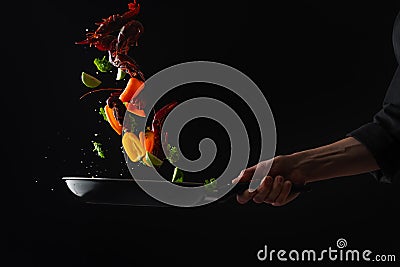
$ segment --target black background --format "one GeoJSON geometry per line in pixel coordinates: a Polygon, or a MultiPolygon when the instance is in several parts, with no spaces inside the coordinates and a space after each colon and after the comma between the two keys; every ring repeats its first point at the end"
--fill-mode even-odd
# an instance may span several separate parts
{"type": "MultiPolygon", "coordinates": [[[[156,208],[88,205],[77,202],[60,179],[65,175],[100,175],[119,176],[123,171],[122,159],[102,160],[92,154],[90,141],[99,138],[118,143],[118,137],[105,125],[95,111],[99,98],[78,99],[87,89],[81,84],[80,75],[89,65],[97,51],[73,44],[84,38],[85,28],[94,29],[94,23],[114,13],[124,13],[128,1],[61,1],[44,1],[23,8],[31,14],[24,31],[30,42],[18,43],[26,49],[29,61],[18,62],[21,69],[28,69],[23,78],[26,98],[23,110],[24,131],[18,131],[17,137],[24,142],[24,148],[10,168],[14,170],[10,176],[15,182],[6,206],[11,227],[6,229],[8,253],[15,266],[128,266],[159,263],[217,264],[245,262],[248,266],[258,264],[256,252],[266,244],[272,249],[324,249],[334,247],[337,238],[346,238],[349,249],[368,249],[381,254],[394,254],[398,251],[399,221],[395,216],[399,209],[399,188],[385,184],[377,184],[369,174],[340,178],[314,184],[313,190],[286,206],[278,208],[250,203],[242,206],[233,201],[226,204],[214,204],[196,208],[156,208]]],[[[261,1],[141,1],[142,9],[138,18],[146,29],[134,55],[147,77],[166,67],[191,60],[217,61],[234,67],[246,74],[262,89],[274,114],[278,139],[276,154],[285,154],[326,144],[344,137],[346,133],[369,121],[380,106],[397,64],[393,52],[391,37],[393,22],[400,8],[399,1],[300,1],[265,2],[261,1]]]]}

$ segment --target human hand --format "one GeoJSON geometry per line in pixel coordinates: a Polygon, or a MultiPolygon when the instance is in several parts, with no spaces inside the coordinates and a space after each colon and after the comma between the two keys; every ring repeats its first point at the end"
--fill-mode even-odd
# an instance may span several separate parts
{"type": "Polygon", "coordinates": [[[242,204],[246,203],[252,199],[256,203],[268,203],[274,206],[281,206],[286,204],[298,197],[299,193],[291,192],[293,184],[298,185],[304,185],[306,182],[306,177],[301,173],[300,169],[296,168],[297,164],[296,158],[289,155],[285,155],[283,156],[278,156],[272,159],[264,161],[244,170],[238,177],[233,180],[233,183],[251,181],[249,180],[260,181],[260,183],[255,190],[247,189],[241,194],[237,194],[237,201],[242,204]]]}

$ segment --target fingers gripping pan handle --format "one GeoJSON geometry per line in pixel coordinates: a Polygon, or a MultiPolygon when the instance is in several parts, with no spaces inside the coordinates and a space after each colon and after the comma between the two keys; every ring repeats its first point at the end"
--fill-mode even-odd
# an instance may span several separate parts
{"type": "MultiPolygon", "coordinates": [[[[241,182],[237,183],[227,196],[223,197],[220,201],[222,203],[226,202],[236,196],[236,194],[242,194],[245,190],[249,189],[250,183],[250,181],[246,181],[248,182],[241,182]]],[[[305,193],[311,191],[311,189],[310,185],[306,185],[292,184],[291,191],[291,193],[305,193]]]]}
{"type": "MultiPolygon", "coordinates": [[[[311,189],[310,185],[306,185],[292,184],[291,191],[291,193],[302,193],[311,191],[311,189]]],[[[243,193],[246,189],[248,189],[250,185],[250,181],[246,181],[248,182],[240,182],[236,184],[232,191],[239,194],[243,193]]]]}

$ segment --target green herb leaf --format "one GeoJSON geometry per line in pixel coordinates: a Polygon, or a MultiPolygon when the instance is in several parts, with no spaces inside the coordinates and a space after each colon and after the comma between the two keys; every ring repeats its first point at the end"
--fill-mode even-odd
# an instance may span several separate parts
{"type": "Polygon", "coordinates": [[[217,180],[215,178],[211,178],[211,179],[208,180],[207,178],[204,183],[204,184],[207,190],[208,189],[213,190],[217,188],[217,180]]]}
{"type": "Polygon", "coordinates": [[[102,148],[102,144],[98,142],[92,141],[92,142],[94,146],[94,147],[93,151],[98,153],[97,154],[97,155],[102,158],[105,158],[104,152],[102,148]]]}
{"type": "Polygon", "coordinates": [[[167,145],[168,155],[166,157],[172,164],[177,162],[179,159],[179,154],[178,150],[176,146],[173,146],[169,144],[167,145]]]}
{"type": "Polygon", "coordinates": [[[105,55],[103,58],[96,58],[94,59],[94,63],[99,71],[103,72],[107,72],[111,70],[113,66],[109,61],[105,55]]]}
{"type": "Polygon", "coordinates": [[[135,131],[136,126],[137,128],[137,123],[135,119],[135,115],[132,114],[128,112],[129,123],[130,127],[130,130],[133,134],[135,131]]]}
{"type": "Polygon", "coordinates": [[[104,120],[108,122],[107,115],[106,115],[104,107],[100,107],[99,112],[100,115],[102,115],[104,120]]]}

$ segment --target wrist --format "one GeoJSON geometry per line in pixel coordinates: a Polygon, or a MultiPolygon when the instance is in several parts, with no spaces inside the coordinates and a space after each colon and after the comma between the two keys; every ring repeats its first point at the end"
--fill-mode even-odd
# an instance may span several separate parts
{"type": "Polygon", "coordinates": [[[287,156],[290,160],[292,163],[292,172],[296,177],[300,177],[300,179],[304,181],[304,185],[315,180],[313,169],[316,169],[312,167],[312,166],[314,162],[310,154],[308,151],[303,151],[299,152],[293,153],[287,156]]]}

